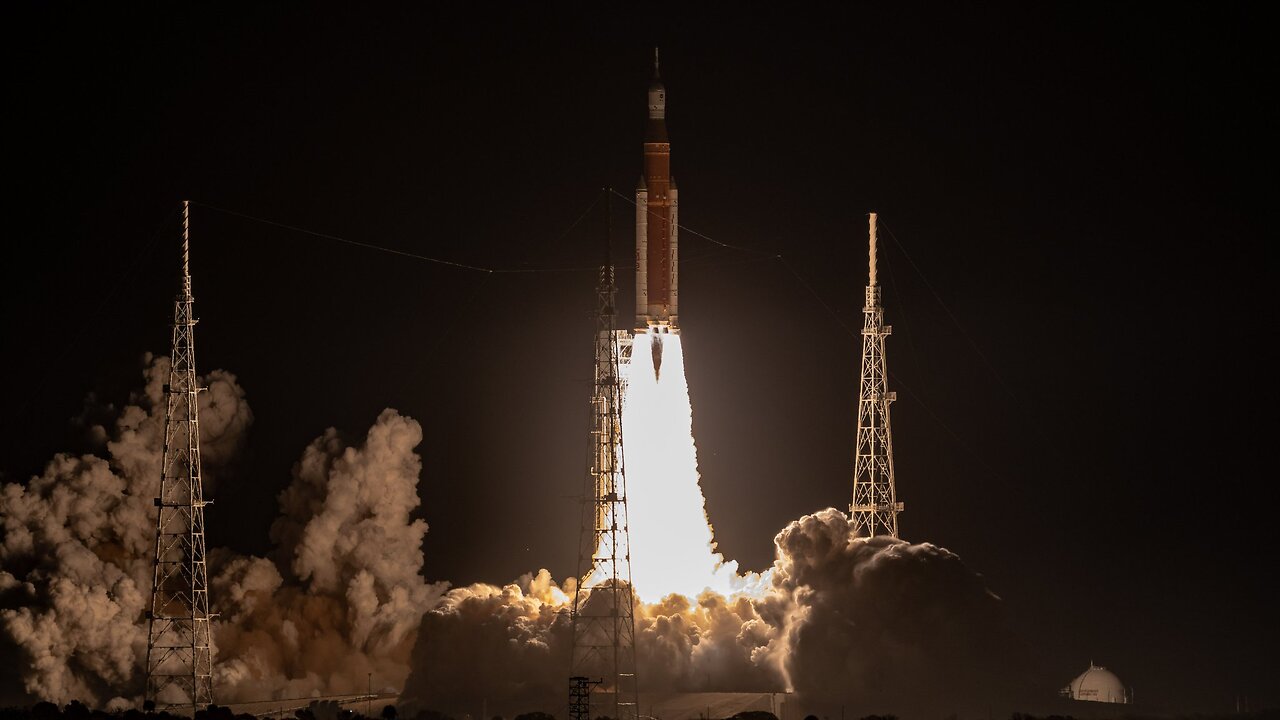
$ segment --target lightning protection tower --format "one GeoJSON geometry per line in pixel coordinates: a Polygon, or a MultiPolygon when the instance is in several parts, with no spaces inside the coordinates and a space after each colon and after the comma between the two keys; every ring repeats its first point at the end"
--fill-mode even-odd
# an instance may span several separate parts
{"type": "Polygon", "coordinates": [[[898,514],[905,508],[897,499],[894,472],[890,418],[890,405],[896,398],[896,393],[886,391],[885,339],[893,329],[884,323],[880,286],[877,282],[877,240],[876,213],[869,215],[869,282],[865,292],[864,319],[854,481],[850,511],[855,532],[858,536],[871,537],[878,535],[898,536],[898,514]]]}
{"type": "Polygon", "coordinates": [[[193,301],[189,268],[189,203],[183,202],[182,284],[174,306],[170,377],[164,388],[167,403],[159,496],[154,500],[157,510],[152,597],[147,615],[149,627],[146,664],[146,699],[161,705],[191,707],[192,713],[212,703],[212,665],[204,519],[198,411],[199,388],[195,370],[193,301]]]}
{"type": "Polygon", "coordinates": [[[615,283],[612,265],[600,268],[597,298],[594,386],[592,403],[590,471],[583,504],[577,584],[572,610],[573,643],[570,679],[570,718],[589,720],[592,684],[601,686],[595,696],[598,714],[620,720],[638,720],[638,695],[635,654],[634,597],[632,593],[625,469],[622,447],[620,353],[619,334],[615,330],[615,283]]]}

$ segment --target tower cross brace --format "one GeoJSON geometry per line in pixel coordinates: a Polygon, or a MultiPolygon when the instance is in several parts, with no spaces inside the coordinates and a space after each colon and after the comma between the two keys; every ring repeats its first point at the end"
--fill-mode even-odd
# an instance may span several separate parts
{"type": "Polygon", "coordinates": [[[192,713],[213,703],[212,660],[204,517],[201,465],[198,397],[203,388],[198,386],[195,368],[193,300],[189,267],[189,202],[183,201],[182,287],[175,300],[169,381],[164,386],[166,408],[161,476],[158,496],[153,501],[157,509],[152,593],[147,613],[148,625],[145,698],[163,706],[190,706],[192,713]]]}
{"type": "Polygon", "coordinates": [[[616,288],[612,266],[601,266],[597,291],[594,385],[592,400],[590,471],[584,496],[579,550],[578,581],[571,610],[573,642],[570,678],[570,716],[576,720],[588,720],[593,699],[597,707],[595,715],[606,715],[617,720],[638,720],[638,689],[636,676],[634,598],[631,581],[629,523],[622,439],[623,376],[620,363],[626,331],[617,331],[615,306],[616,288]],[[600,685],[593,696],[591,686],[600,685]]]}
{"type": "Polygon", "coordinates": [[[885,338],[891,334],[892,327],[884,324],[881,289],[877,282],[877,240],[876,213],[869,215],[869,281],[865,292],[864,317],[854,476],[852,500],[850,507],[852,525],[857,536],[868,537],[883,535],[898,537],[898,514],[905,508],[896,495],[890,415],[890,405],[896,398],[896,392],[887,391],[885,345],[885,338]]]}

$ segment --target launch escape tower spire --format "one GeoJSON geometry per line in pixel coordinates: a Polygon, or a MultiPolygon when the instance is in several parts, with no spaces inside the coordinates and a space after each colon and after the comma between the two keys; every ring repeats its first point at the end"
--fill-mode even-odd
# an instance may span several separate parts
{"type": "Polygon", "coordinates": [[[876,213],[869,215],[869,282],[865,292],[863,339],[853,494],[850,509],[855,534],[864,537],[883,535],[898,537],[898,513],[904,510],[896,495],[890,419],[890,405],[896,398],[896,393],[886,391],[885,339],[893,329],[884,323],[880,288],[877,282],[877,240],[876,213]]]}
{"type": "Polygon", "coordinates": [[[189,202],[183,202],[182,286],[175,300],[169,382],[164,385],[167,406],[164,427],[164,442],[159,494],[154,502],[157,510],[152,596],[148,612],[148,635],[145,698],[160,705],[191,706],[192,712],[212,704],[212,665],[209,608],[204,521],[198,409],[198,387],[195,369],[193,300],[189,264],[189,202]]]}
{"type": "Polygon", "coordinates": [[[592,403],[590,470],[584,495],[578,569],[578,583],[572,607],[572,649],[569,716],[574,720],[589,720],[590,716],[606,715],[617,720],[638,720],[638,695],[635,652],[634,599],[631,580],[629,522],[622,438],[622,377],[620,371],[620,337],[627,332],[616,332],[616,290],[613,267],[609,263],[600,268],[597,297],[594,380],[592,403]],[[589,705],[592,684],[602,685],[602,707],[592,714],[589,705]]]}

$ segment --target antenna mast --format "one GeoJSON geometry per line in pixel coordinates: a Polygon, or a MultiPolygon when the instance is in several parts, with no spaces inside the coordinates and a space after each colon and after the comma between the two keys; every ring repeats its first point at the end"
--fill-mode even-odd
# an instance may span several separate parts
{"type": "Polygon", "coordinates": [[[624,379],[621,372],[622,338],[630,335],[625,331],[616,331],[616,289],[612,264],[600,267],[597,294],[594,385],[592,403],[590,471],[583,504],[577,584],[572,610],[572,648],[569,715],[572,720],[583,720],[602,715],[619,720],[637,720],[639,711],[635,651],[634,597],[631,580],[629,526],[621,418],[624,379]],[[600,685],[596,712],[590,712],[592,685],[600,685]]]}
{"type": "Polygon", "coordinates": [[[212,704],[212,664],[206,554],[202,484],[197,394],[204,389],[197,385],[194,354],[194,319],[189,266],[189,202],[183,201],[182,288],[175,300],[169,382],[163,386],[167,402],[159,495],[154,501],[157,512],[152,595],[148,613],[148,633],[145,698],[160,706],[190,706],[193,712],[212,704]]]}
{"type": "Polygon", "coordinates": [[[864,537],[883,535],[898,537],[898,514],[905,508],[897,499],[894,472],[890,418],[890,404],[896,400],[896,392],[886,392],[885,338],[892,333],[892,327],[884,324],[880,287],[877,282],[877,214],[872,212],[869,217],[869,282],[865,292],[863,339],[853,494],[850,509],[855,534],[864,537]]]}

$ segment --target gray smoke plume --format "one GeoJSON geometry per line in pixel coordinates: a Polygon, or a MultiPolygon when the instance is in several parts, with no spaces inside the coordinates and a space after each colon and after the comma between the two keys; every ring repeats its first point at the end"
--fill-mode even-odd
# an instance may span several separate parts
{"type": "MultiPolygon", "coordinates": [[[[267,559],[217,551],[211,557],[212,598],[221,616],[214,626],[218,699],[223,702],[357,692],[371,672],[381,686],[401,687],[406,710],[432,708],[466,715],[484,704],[503,714],[539,709],[562,714],[571,645],[569,611],[574,582],[558,587],[545,569],[503,587],[480,584],[446,591],[422,579],[424,522],[411,516],[418,506],[421,429],[415,421],[387,409],[358,443],[347,443],[331,428],[305,449],[279,499],[281,514],[270,531],[277,548],[267,559]]],[[[984,709],[1018,677],[1000,601],[956,555],[935,545],[853,537],[845,514],[829,508],[792,522],[775,537],[776,558],[761,588],[749,595],[670,596],[655,604],[637,604],[637,660],[642,692],[701,691],[762,692],[793,690],[810,711],[891,712],[904,715],[984,709]]],[[[0,489],[0,660],[22,697],[2,697],[7,702],[78,699],[118,707],[139,702],[154,523],[151,502],[158,485],[167,359],[147,358],[145,390],[89,435],[103,440],[99,454],[54,456],[40,476],[0,489]]],[[[252,415],[234,376],[217,370],[206,377],[201,406],[206,476],[215,478],[242,446],[252,415]]]]}
{"type": "MultiPolygon", "coordinates": [[[[279,500],[282,514],[271,530],[278,547],[272,559],[238,556],[224,550],[210,553],[212,608],[222,614],[214,626],[216,686],[220,702],[343,693],[364,689],[368,672],[382,685],[399,685],[408,674],[408,661],[423,613],[444,591],[422,580],[424,522],[409,517],[420,503],[416,490],[421,464],[414,450],[423,437],[416,421],[385,410],[360,444],[348,446],[332,428],[306,448],[279,500]]],[[[102,439],[100,455],[56,455],[41,474],[25,484],[7,484],[0,491],[0,661],[6,669],[5,702],[82,700],[92,705],[118,707],[139,702],[146,645],[145,605],[149,600],[155,517],[152,502],[158,491],[165,407],[162,387],[168,376],[168,359],[146,357],[145,387],[107,423],[88,428],[90,437],[102,439]]],[[[214,479],[242,448],[252,415],[233,374],[215,370],[202,381],[210,389],[199,397],[205,477],[214,479]]]]}
{"type": "Polygon", "coordinates": [[[295,465],[292,483],[279,495],[282,514],[271,529],[278,546],[275,561],[251,557],[227,558],[211,582],[213,595],[226,608],[216,627],[218,684],[223,702],[363,691],[370,672],[382,686],[400,687],[409,673],[408,661],[423,613],[440,598],[445,586],[427,584],[421,575],[426,522],[409,518],[420,502],[416,489],[422,463],[414,450],[423,437],[418,422],[385,409],[359,446],[347,446],[331,428],[313,442],[295,465]]]}
{"type": "Polygon", "coordinates": [[[905,715],[989,710],[993,702],[1006,702],[1017,684],[1018,664],[1000,599],[954,553],[929,543],[913,544],[887,537],[855,538],[846,514],[829,508],[793,522],[776,536],[771,596],[763,602],[776,604],[785,619],[777,648],[790,686],[811,707],[807,712],[844,707],[856,713],[889,712],[905,715]]]}
{"type": "Polygon", "coordinates": [[[413,657],[413,671],[407,679],[401,702],[420,708],[450,707],[475,711],[486,699],[492,712],[510,714],[536,708],[556,709],[546,701],[565,695],[571,636],[567,599],[552,582],[545,569],[536,576],[502,587],[480,584],[450,590],[438,606],[423,616],[413,657]]]}
{"type": "MultiPolygon", "coordinates": [[[[563,590],[553,583],[546,569],[503,587],[481,584],[451,590],[439,605],[425,614],[413,657],[413,669],[400,699],[406,710],[439,709],[461,716],[486,705],[491,711],[508,715],[533,710],[563,715],[571,648],[571,580],[563,590]]],[[[705,593],[695,601],[676,595],[649,606],[636,601],[636,649],[641,691],[692,691],[735,689],[743,685],[781,690],[782,678],[767,657],[768,628],[762,625],[751,600],[742,597],[731,601],[713,593],[705,593]]]]}
{"type": "MultiPolygon", "coordinates": [[[[844,513],[830,508],[792,522],[775,537],[776,558],[763,592],[727,598],[707,591],[694,600],[676,595],[650,605],[637,604],[637,660],[642,692],[794,692],[807,707],[905,713],[955,710],[990,701],[989,693],[1008,684],[1010,661],[999,599],[954,554],[930,544],[911,544],[890,538],[856,539],[844,513]]],[[[504,588],[482,585],[456,589],[424,617],[402,701],[409,709],[437,709],[462,715],[486,703],[495,712],[541,710],[562,715],[566,700],[570,645],[569,596],[572,582],[560,593],[545,572],[504,588]]]]}
{"type": "MultiPolygon", "coordinates": [[[[0,491],[0,659],[10,660],[6,674],[21,687],[4,687],[8,695],[17,690],[29,696],[63,702],[76,698],[99,703],[139,685],[136,680],[146,642],[142,613],[149,598],[154,521],[152,501],[158,492],[165,404],[162,387],[169,377],[169,358],[145,356],[144,391],[135,394],[109,427],[94,426],[90,435],[104,440],[100,455],[56,455],[40,474],[24,484],[8,483],[0,491]]],[[[212,441],[203,446],[206,476],[211,479],[235,456],[253,417],[234,375],[216,370],[202,380],[210,390],[199,397],[203,430],[212,441]]]]}

